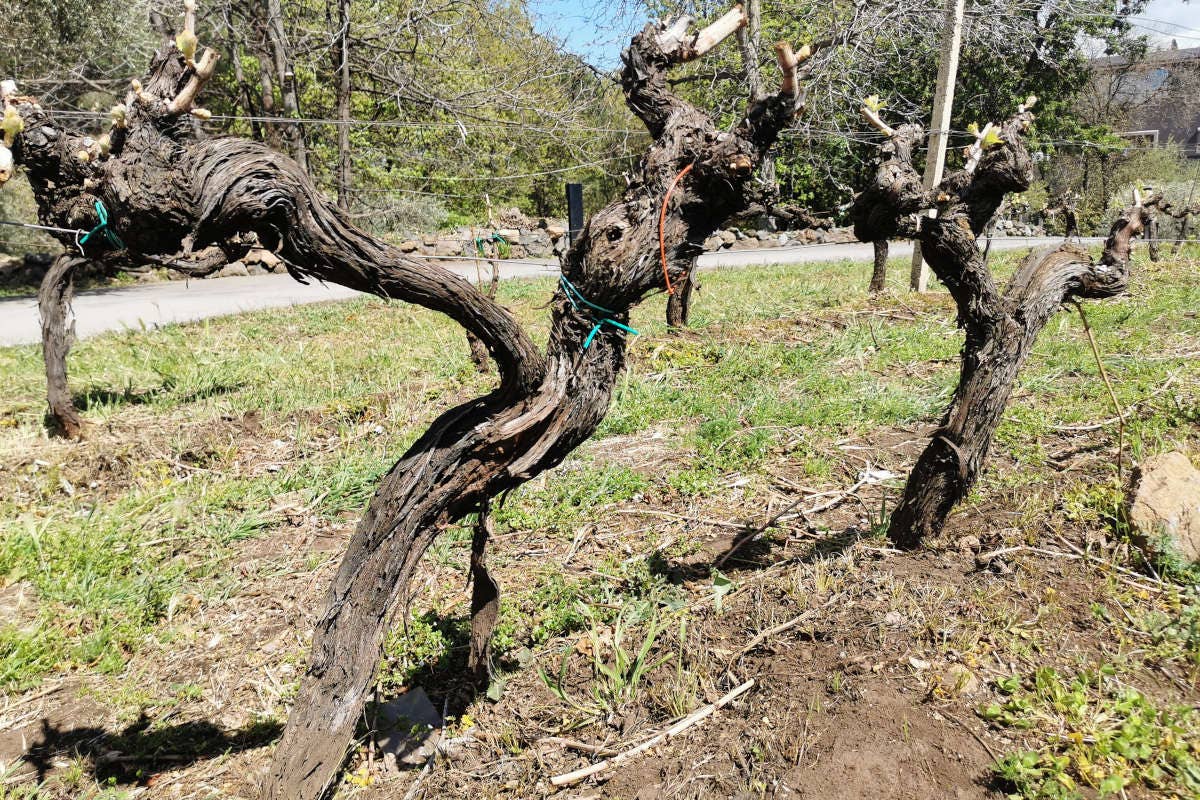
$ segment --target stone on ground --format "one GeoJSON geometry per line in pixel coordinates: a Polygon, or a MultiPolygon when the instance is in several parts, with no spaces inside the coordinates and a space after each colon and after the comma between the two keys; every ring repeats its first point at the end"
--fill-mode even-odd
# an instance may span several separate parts
{"type": "Polygon", "coordinates": [[[1128,518],[1136,544],[1152,554],[1163,554],[1170,551],[1192,562],[1200,562],[1200,472],[1183,453],[1175,451],[1146,459],[1135,471],[1128,497],[1128,518]]]}

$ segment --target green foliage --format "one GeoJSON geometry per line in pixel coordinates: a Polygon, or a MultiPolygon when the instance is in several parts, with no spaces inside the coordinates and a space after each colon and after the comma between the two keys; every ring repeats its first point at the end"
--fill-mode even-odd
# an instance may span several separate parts
{"type": "Polygon", "coordinates": [[[997,688],[1008,697],[1002,702],[981,707],[978,714],[995,725],[1033,731],[1045,736],[1048,743],[1035,750],[1025,750],[1003,757],[995,768],[996,773],[1015,793],[1010,797],[1028,800],[1074,800],[1085,796],[1081,787],[1088,787],[1104,798],[1136,785],[1175,791],[1187,797],[1200,793],[1200,712],[1186,705],[1161,705],[1114,677],[1117,669],[1107,664],[1094,671],[1065,676],[1046,666],[1025,679],[998,680],[997,688]]]}
{"type": "Polygon", "coordinates": [[[620,465],[583,468],[541,488],[522,487],[515,491],[511,499],[494,511],[497,523],[513,528],[556,528],[565,532],[589,518],[599,506],[625,501],[648,488],[649,483],[645,475],[620,465]]]}
{"type": "Polygon", "coordinates": [[[1200,670],[1200,588],[1194,585],[1181,594],[1168,597],[1169,607],[1164,610],[1154,610],[1135,618],[1135,628],[1149,638],[1151,645],[1149,657],[1159,662],[1182,661],[1194,669],[1200,670]]]}
{"type": "Polygon", "coordinates": [[[565,678],[572,650],[564,651],[557,676],[541,671],[542,680],[555,696],[588,718],[593,718],[617,711],[637,698],[648,674],[671,659],[671,655],[653,656],[660,637],[673,623],[672,614],[662,609],[656,599],[644,599],[625,603],[610,624],[605,622],[588,606],[580,603],[580,612],[587,621],[585,651],[592,673],[589,699],[576,699],[566,685],[565,678]]]}
{"type": "Polygon", "coordinates": [[[1100,483],[1080,482],[1069,487],[1062,495],[1062,511],[1064,518],[1072,522],[1110,525],[1116,527],[1122,525],[1124,497],[1121,485],[1114,474],[1111,481],[1100,483]]]}
{"type": "MultiPolygon", "coordinates": [[[[16,176],[5,184],[0,191],[0,219],[32,222],[36,220],[36,205],[31,188],[23,173],[18,172],[16,176]]],[[[60,248],[59,244],[41,231],[8,226],[0,226],[0,252],[15,255],[34,252],[57,252],[60,248]]]]}
{"type": "MultiPolygon", "coordinates": [[[[391,0],[351,7],[352,118],[401,124],[355,125],[349,130],[355,221],[379,235],[406,236],[447,226],[486,224],[509,206],[533,215],[564,214],[563,180],[583,182],[588,208],[598,208],[624,187],[620,176],[647,143],[641,126],[625,108],[618,86],[539,32],[523,3],[468,0],[432,9],[410,0],[391,0]]],[[[1031,93],[1039,97],[1037,135],[1052,156],[1058,139],[1083,139],[1104,146],[1049,167],[1056,192],[1069,174],[1087,184],[1084,224],[1096,223],[1102,205],[1093,201],[1114,163],[1122,160],[1107,120],[1079,121],[1073,101],[1088,79],[1080,40],[1103,41],[1110,52],[1135,53],[1143,46],[1125,22],[1146,0],[1122,3],[1119,8],[1093,1],[1043,15],[1041,7],[988,1],[972,7],[971,16],[990,24],[969,24],[962,53],[952,129],[961,130],[972,120],[1001,120],[1031,93]]],[[[872,104],[898,119],[927,122],[937,68],[940,9],[914,7],[903,14],[866,12],[853,33],[857,46],[818,54],[806,115],[812,130],[785,136],[774,151],[782,199],[832,213],[862,184],[877,142],[854,133],[863,131],[856,98],[866,93],[872,104]]],[[[145,22],[143,5],[0,1],[0,15],[11,27],[0,40],[0,74],[36,79],[50,105],[103,111],[117,100],[127,78],[142,75],[157,38],[145,22]]],[[[223,51],[219,71],[205,90],[204,104],[218,114],[247,118],[281,111],[279,75],[264,99],[261,68],[274,66],[259,7],[217,4],[198,26],[199,44],[223,51]]],[[[763,9],[760,68],[768,88],[777,74],[768,42],[814,42],[847,25],[853,8],[845,2],[793,8],[769,4],[763,9]]],[[[746,93],[739,48],[727,45],[681,70],[684,76],[719,76],[676,86],[677,90],[731,124],[742,115],[746,93]]],[[[296,46],[290,54],[300,117],[326,119],[337,117],[336,74],[339,64],[327,47],[296,46]]],[[[332,192],[338,155],[338,125],[304,122],[302,129],[311,173],[318,184],[332,192]]],[[[336,34],[324,4],[284,3],[283,29],[289,43],[333,40],[336,34]]],[[[726,4],[647,0],[648,17],[663,18],[691,12],[705,22],[726,10],[726,4]]],[[[217,121],[208,126],[282,146],[279,130],[260,121],[217,121]]]]}
{"type": "MultiPolygon", "coordinates": [[[[810,93],[804,116],[815,131],[784,137],[775,149],[777,175],[783,200],[811,205],[817,211],[834,210],[862,185],[877,150],[878,139],[861,135],[865,125],[858,110],[859,98],[866,97],[890,122],[911,121],[928,126],[936,83],[943,12],[940,5],[908,8],[897,14],[891,6],[874,4],[860,8],[859,29],[852,34],[856,46],[818,54],[810,84],[820,89],[810,93]]],[[[1145,0],[1123,3],[1085,2],[1046,13],[1043,7],[988,0],[970,5],[960,60],[951,130],[964,131],[970,122],[1007,119],[1030,94],[1038,96],[1036,137],[1047,140],[1073,139],[1114,141],[1108,124],[1080,125],[1074,101],[1088,82],[1087,59],[1080,47],[1081,40],[1101,41],[1109,53],[1138,53],[1145,43],[1131,33],[1127,20],[1146,6],[1145,0]]],[[[762,10],[760,67],[768,88],[778,74],[767,42],[813,42],[825,38],[831,30],[844,28],[853,15],[848,2],[806,7],[802,13],[790,6],[767,3],[762,10]]],[[[731,76],[723,81],[705,80],[685,89],[692,100],[719,108],[730,122],[741,110],[746,93],[738,48],[726,48],[690,68],[695,73],[731,76]]],[[[647,1],[651,18],[667,16],[682,9],[708,19],[725,10],[721,4],[647,1]]],[[[952,164],[961,159],[955,146],[948,155],[952,164]]],[[[960,136],[953,143],[966,144],[960,136]]]]}
{"type": "Polygon", "coordinates": [[[448,620],[428,613],[403,621],[385,640],[377,681],[381,690],[385,692],[397,690],[410,685],[417,674],[433,670],[441,659],[446,658],[455,641],[464,641],[469,634],[469,620],[463,619],[448,620]]]}

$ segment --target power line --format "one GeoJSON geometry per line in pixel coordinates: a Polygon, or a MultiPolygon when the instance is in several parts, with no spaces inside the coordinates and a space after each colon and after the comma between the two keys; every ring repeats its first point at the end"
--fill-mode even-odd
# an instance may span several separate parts
{"type": "MultiPolygon", "coordinates": [[[[577,132],[630,135],[645,134],[644,130],[617,128],[572,126],[568,127],[540,127],[521,121],[488,120],[483,122],[433,121],[418,121],[395,119],[338,119],[314,117],[287,117],[252,115],[212,115],[210,122],[255,122],[280,125],[293,124],[413,129],[478,130],[512,130],[524,133],[531,131],[548,133],[577,132]]],[[[42,109],[52,116],[86,119],[107,119],[110,115],[106,112],[79,109],[42,109]]]]}
{"type": "MultiPolygon", "coordinates": [[[[419,129],[453,129],[460,126],[455,122],[416,122],[400,120],[339,120],[319,118],[300,118],[224,115],[213,115],[212,121],[254,121],[281,124],[298,123],[314,125],[340,125],[344,124],[419,129]]],[[[845,131],[834,128],[801,127],[783,130],[783,134],[789,137],[809,137],[827,139],[847,139],[865,144],[876,143],[886,138],[885,134],[869,129],[845,131]]],[[[399,176],[427,180],[479,180],[533,177],[592,166],[602,163],[637,157],[637,153],[630,151],[626,154],[555,170],[511,176],[483,176],[467,178],[440,178],[428,176],[399,176]]],[[[540,129],[520,123],[497,122],[483,124],[473,123],[468,126],[483,130],[500,129],[562,133],[548,129],[540,129]]],[[[100,119],[107,119],[109,114],[102,112],[61,109],[41,109],[52,116],[100,119]]],[[[646,135],[645,130],[583,127],[569,129],[574,132],[634,134],[646,135]]],[[[966,130],[952,129],[924,130],[924,137],[928,138],[936,133],[974,139],[974,134],[966,130]]],[[[1046,143],[1102,147],[1117,146],[1086,140],[1061,140],[1041,140],[1046,143]]],[[[1120,147],[1120,149],[1162,150],[1161,146],[1129,146],[1120,147]]]]}

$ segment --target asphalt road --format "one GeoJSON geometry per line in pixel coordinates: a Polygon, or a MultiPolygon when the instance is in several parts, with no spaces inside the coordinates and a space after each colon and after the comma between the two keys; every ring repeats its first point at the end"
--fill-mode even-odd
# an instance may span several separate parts
{"type": "MultiPolygon", "coordinates": [[[[73,301],[77,336],[81,338],[112,330],[139,329],[277,307],[346,299],[359,293],[335,285],[301,284],[285,274],[156,283],[80,292],[73,301]]],[[[755,265],[822,262],[845,260],[868,261],[874,256],[871,244],[853,243],[732,251],[704,254],[699,261],[700,269],[736,268],[755,265]]],[[[41,336],[36,297],[0,299],[0,346],[39,343],[41,336]]],[[[501,279],[553,276],[558,272],[557,262],[547,261],[535,263],[504,264],[501,279]]],[[[994,239],[994,249],[1028,248],[1060,241],[1058,239],[994,239]]],[[[472,261],[440,261],[446,268],[471,279],[477,275],[472,261]]],[[[911,254],[911,242],[894,242],[889,253],[894,257],[911,254]]]]}

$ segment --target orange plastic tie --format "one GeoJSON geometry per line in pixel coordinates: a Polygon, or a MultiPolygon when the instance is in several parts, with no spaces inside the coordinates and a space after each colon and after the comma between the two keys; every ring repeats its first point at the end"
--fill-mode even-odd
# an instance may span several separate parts
{"type": "Polygon", "coordinates": [[[665,194],[660,212],[659,227],[659,233],[660,255],[666,287],[668,294],[674,295],[674,289],[669,278],[668,265],[665,250],[665,220],[668,204],[673,193],[680,180],[692,170],[694,164],[688,164],[676,175],[665,194]]]}

